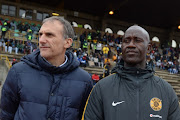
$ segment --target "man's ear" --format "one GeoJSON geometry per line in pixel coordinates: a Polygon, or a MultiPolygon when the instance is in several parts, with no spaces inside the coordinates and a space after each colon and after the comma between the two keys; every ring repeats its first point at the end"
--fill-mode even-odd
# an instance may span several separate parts
{"type": "Polygon", "coordinates": [[[152,48],[152,45],[149,43],[148,46],[147,51],[149,54],[152,48]]]}
{"type": "Polygon", "coordinates": [[[66,40],[65,38],[65,43],[64,47],[67,49],[67,48],[71,47],[71,46],[73,42],[72,38],[67,38],[66,40]]]}

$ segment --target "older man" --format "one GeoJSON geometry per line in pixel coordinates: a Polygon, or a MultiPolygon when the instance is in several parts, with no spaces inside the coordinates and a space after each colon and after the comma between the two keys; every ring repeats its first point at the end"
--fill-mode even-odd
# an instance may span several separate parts
{"type": "Polygon", "coordinates": [[[158,77],[154,76],[152,68],[146,65],[146,54],[150,51],[149,36],[148,32],[140,26],[135,25],[128,28],[125,33],[122,44],[122,57],[123,61],[120,62],[119,65],[112,70],[115,74],[109,76],[99,81],[93,89],[83,116],[83,120],[180,120],[180,110],[177,96],[174,91],[170,84],[158,77]]]}
{"type": "Polygon", "coordinates": [[[39,49],[34,52],[33,53],[22,58],[20,62],[15,64],[10,70],[7,77],[2,89],[1,106],[2,110],[0,114],[0,119],[3,120],[79,120],[82,116],[82,115],[86,100],[92,88],[92,83],[90,75],[79,67],[79,63],[72,53],[65,50],[70,47],[73,41],[74,33],[73,29],[69,22],[63,18],[57,17],[51,17],[44,20],[41,28],[39,32],[39,49]]]}

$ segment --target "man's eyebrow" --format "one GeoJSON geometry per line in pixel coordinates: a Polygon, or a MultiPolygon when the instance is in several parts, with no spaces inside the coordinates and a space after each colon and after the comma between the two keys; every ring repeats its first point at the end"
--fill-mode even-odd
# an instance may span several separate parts
{"type": "Polygon", "coordinates": [[[125,36],[124,39],[128,38],[132,38],[129,36],[125,36]]]}
{"type": "Polygon", "coordinates": [[[48,34],[54,34],[51,32],[38,32],[38,34],[43,34],[41,33],[48,34]]]}
{"type": "MultiPolygon", "coordinates": [[[[134,36],[135,39],[144,39],[142,37],[134,36]]],[[[131,36],[127,36],[126,38],[126,36],[122,39],[127,39],[131,38],[131,36]]]]}
{"type": "Polygon", "coordinates": [[[135,38],[143,39],[144,38],[140,37],[136,36],[135,38]]]}

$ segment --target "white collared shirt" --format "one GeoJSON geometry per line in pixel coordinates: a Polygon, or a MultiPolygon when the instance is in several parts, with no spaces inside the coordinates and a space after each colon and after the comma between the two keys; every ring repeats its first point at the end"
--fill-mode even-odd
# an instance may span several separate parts
{"type": "MultiPolygon", "coordinates": [[[[61,67],[65,64],[66,64],[67,60],[68,62],[68,58],[65,54],[65,62],[58,66],[61,67]]],[[[42,57],[44,60],[50,64],[52,63],[50,63],[43,57],[42,57]]]]}
{"type": "Polygon", "coordinates": [[[65,54],[65,62],[62,64],[58,66],[61,67],[68,61],[68,58],[65,54]]]}

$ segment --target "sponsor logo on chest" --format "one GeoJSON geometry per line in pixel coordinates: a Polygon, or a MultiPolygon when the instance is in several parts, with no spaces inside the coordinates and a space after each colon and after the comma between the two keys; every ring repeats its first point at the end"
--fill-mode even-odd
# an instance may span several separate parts
{"type": "MultiPolygon", "coordinates": [[[[162,108],[162,100],[158,99],[160,98],[154,97],[150,100],[150,106],[154,112],[155,110],[156,112],[161,110],[162,108]]],[[[152,112],[149,116],[152,118],[158,118],[162,119],[162,116],[157,114],[152,114],[152,112]]]]}

